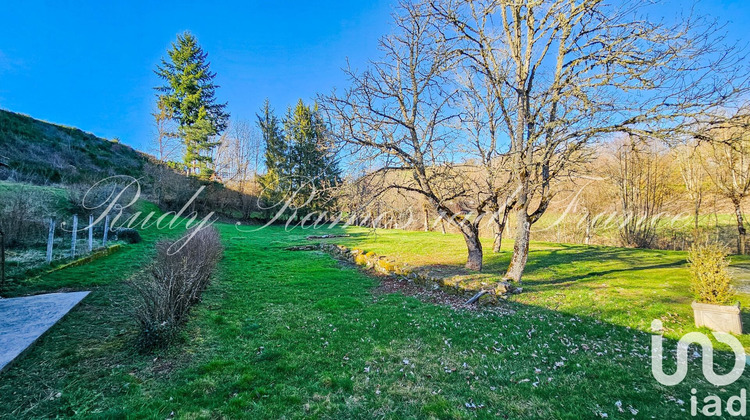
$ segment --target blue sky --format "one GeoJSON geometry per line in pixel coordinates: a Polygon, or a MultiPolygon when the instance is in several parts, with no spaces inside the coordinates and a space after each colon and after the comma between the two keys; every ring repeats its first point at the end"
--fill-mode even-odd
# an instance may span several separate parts
{"type": "Polygon", "coordinates": [[[206,51],[220,86],[216,97],[227,102],[232,116],[252,120],[267,96],[280,114],[298,98],[312,99],[317,92],[327,92],[344,81],[340,70],[349,58],[353,64],[361,65],[376,54],[379,34],[386,31],[392,7],[390,1],[266,1],[234,2],[186,2],[182,5],[164,2],[32,2],[3,2],[0,30],[0,108],[28,114],[36,118],[77,127],[107,138],[118,137],[125,143],[141,149],[146,149],[152,132],[150,112],[154,101],[153,87],[161,82],[152,72],[178,33],[188,29],[195,34],[206,51]]]}
{"type": "MultiPolygon", "coordinates": [[[[220,87],[216,96],[227,103],[233,117],[252,120],[267,96],[279,114],[299,98],[310,100],[318,93],[347,86],[341,70],[348,58],[354,67],[362,68],[368,60],[378,57],[377,38],[389,30],[391,12],[396,0],[287,1],[255,0],[231,2],[154,2],[96,1],[83,2],[35,1],[3,2],[0,30],[0,107],[48,121],[77,127],[106,138],[119,137],[123,142],[146,151],[152,134],[151,113],[154,101],[153,88],[160,83],[153,70],[179,32],[190,30],[208,53],[220,87]]],[[[750,1],[739,0],[703,1],[698,4],[697,10],[728,21],[729,38],[745,43],[750,41],[746,25],[750,20],[750,1]]],[[[690,6],[688,2],[673,1],[662,9],[665,15],[677,9],[690,6]]]]}

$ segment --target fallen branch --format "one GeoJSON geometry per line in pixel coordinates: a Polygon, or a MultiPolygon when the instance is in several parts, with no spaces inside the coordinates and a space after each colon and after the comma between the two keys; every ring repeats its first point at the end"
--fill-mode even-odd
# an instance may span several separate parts
{"type": "Polygon", "coordinates": [[[490,292],[487,290],[481,290],[472,297],[472,298],[465,302],[465,305],[470,305],[474,303],[480,299],[481,297],[490,292]]]}

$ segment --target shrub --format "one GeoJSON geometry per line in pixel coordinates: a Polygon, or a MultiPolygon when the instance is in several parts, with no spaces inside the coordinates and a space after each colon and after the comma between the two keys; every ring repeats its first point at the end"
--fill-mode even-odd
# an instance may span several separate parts
{"type": "Polygon", "coordinates": [[[717,244],[697,244],[690,247],[688,259],[692,276],[691,283],[691,290],[694,294],[696,301],[703,303],[716,304],[731,304],[735,294],[731,286],[731,279],[727,270],[729,263],[726,257],[728,252],[724,246],[717,244]]]}
{"type": "Polygon", "coordinates": [[[6,247],[23,247],[32,246],[39,243],[43,243],[47,235],[48,224],[44,219],[52,215],[48,198],[37,192],[31,187],[22,186],[18,188],[4,191],[0,191],[0,228],[5,234],[6,247]]]}
{"type": "Polygon", "coordinates": [[[173,339],[179,328],[186,320],[192,306],[199,301],[203,292],[209,283],[213,271],[222,254],[223,250],[218,232],[214,227],[198,230],[191,230],[182,238],[176,241],[161,241],[156,244],[156,255],[152,264],[142,273],[128,282],[135,291],[136,301],[133,308],[133,314],[140,328],[139,343],[145,349],[165,346],[173,339]]]}
{"type": "Polygon", "coordinates": [[[117,228],[114,232],[118,240],[122,240],[128,243],[132,244],[141,242],[141,237],[139,233],[136,229],[130,228],[117,228]]]}
{"type": "MultiPolygon", "coordinates": [[[[85,216],[99,209],[105,208],[117,197],[122,194],[117,203],[123,205],[130,202],[134,197],[136,187],[129,186],[133,179],[125,176],[111,177],[105,182],[98,183],[94,185],[83,184],[71,185],[67,187],[68,192],[69,210],[71,213],[85,216]]],[[[130,206],[116,208],[116,212],[121,213],[120,220],[127,220],[133,213],[133,208],[130,206]]]]}

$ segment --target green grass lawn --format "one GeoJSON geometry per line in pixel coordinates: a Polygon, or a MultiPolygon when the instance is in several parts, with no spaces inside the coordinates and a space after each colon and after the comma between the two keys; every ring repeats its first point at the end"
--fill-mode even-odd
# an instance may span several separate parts
{"type": "MultiPolygon", "coordinates": [[[[134,349],[136,326],[125,314],[129,292],[121,282],[147,262],[158,232],[144,232],[144,242],[91,264],[54,272],[42,279],[17,285],[15,294],[67,289],[93,289],[92,293],[20,360],[0,375],[0,416],[8,418],[72,417],[95,418],[480,418],[595,418],[606,412],[609,418],[686,418],[693,386],[701,398],[710,393],[726,398],[749,386],[746,374],[739,382],[719,390],[702,379],[698,363],[692,362],[688,378],[676,388],[659,385],[650,374],[650,335],[643,331],[653,317],[664,317],[671,334],[690,329],[686,276],[681,253],[534,244],[523,294],[504,305],[502,312],[458,311],[399,294],[380,294],[376,289],[378,280],[323,253],[285,251],[286,246],[302,243],[311,232],[273,227],[250,233],[238,232],[233,225],[219,225],[227,249],[215,279],[194,312],[179,341],[169,349],[143,355],[134,349]]],[[[343,243],[459,275],[464,256],[460,237],[428,233],[383,231],[374,236],[355,228],[343,243]]],[[[508,255],[486,255],[486,277],[501,273],[508,255]]],[[[729,366],[723,356],[716,363],[729,366]]]]}
{"type": "MultiPolygon", "coordinates": [[[[686,252],[547,243],[532,244],[528,265],[522,280],[523,294],[511,298],[514,302],[541,307],[573,315],[588,316],[617,325],[649,332],[652,319],[661,319],[666,330],[665,336],[677,339],[689,331],[695,331],[691,303],[693,299],[690,291],[686,252]]],[[[337,243],[370,251],[421,267],[432,267],[433,271],[449,276],[498,282],[507,267],[513,247],[512,241],[504,241],[502,253],[492,254],[492,239],[484,239],[484,271],[480,274],[469,272],[463,268],[466,258],[465,244],[459,235],[445,235],[435,232],[405,232],[397,230],[377,230],[374,235],[369,229],[349,228],[350,238],[336,239],[337,243]]],[[[750,306],[750,295],[739,292],[738,298],[744,308],[750,306]]],[[[731,261],[736,264],[750,261],[747,256],[731,256],[731,261]]],[[[744,334],[740,339],[745,347],[750,351],[750,336],[744,334]]],[[[750,328],[750,313],[745,313],[744,323],[750,328]]]]}

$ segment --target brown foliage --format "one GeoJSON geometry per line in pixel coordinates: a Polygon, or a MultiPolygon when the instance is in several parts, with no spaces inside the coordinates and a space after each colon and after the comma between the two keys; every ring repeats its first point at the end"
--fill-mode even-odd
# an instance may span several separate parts
{"type": "Polygon", "coordinates": [[[0,229],[5,235],[6,247],[30,246],[45,240],[47,226],[45,222],[45,217],[49,217],[50,205],[47,198],[29,188],[23,188],[4,194],[0,203],[0,229]]]}
{"type": "Polygon", "coordinates": [[[200,301],[201,295],[208,285],[213,271],[223,252],[219,233],[214,227],[198,230],[192,229],[182,238],[176,241],[161,241],[156,244],[156,256],[154,262],[142,273],[128,282],[135,291],[135,302],[131,312],[140,327],[140,335],[139,339],[141,346],[147,349],[166,345],[173,339],[180,326],[185,322],[192,306],[200,301]]]}

